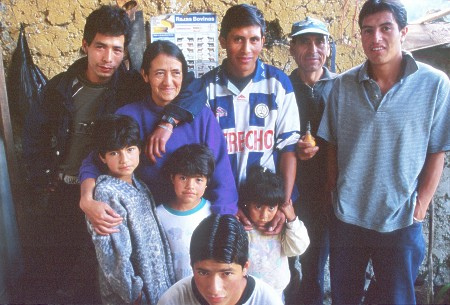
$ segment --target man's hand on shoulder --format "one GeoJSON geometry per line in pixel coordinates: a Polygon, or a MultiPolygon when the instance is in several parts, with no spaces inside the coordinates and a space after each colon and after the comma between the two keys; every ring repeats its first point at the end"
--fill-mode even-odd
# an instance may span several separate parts
{"type": "Polygon", "coordinates": [[[286,219],[286,215],[279,209],[276,213],[273,219],[264,227],[258,227],[257,229],[264,233],[266,235],[276,235],[280,234],[280,233],[283,228],[285,224],[286,219]]]}
{"type": "Polygon", "coordinates": [[[286,202],[279,208],[283,213],[286,217],[287,222],[291,222],[295,220],[296,218],[296,216],[292,202],[292,200],[288,200],[290,201],[286,202]]]}
{"type": "Polygon", "coordinates": [[[252,230],[253,228],[252,224],[243,211],[239,208],[237,213],[236,216],[236,217],[241,223],[244,227],[245,230],[248,231],[252,230]]]}

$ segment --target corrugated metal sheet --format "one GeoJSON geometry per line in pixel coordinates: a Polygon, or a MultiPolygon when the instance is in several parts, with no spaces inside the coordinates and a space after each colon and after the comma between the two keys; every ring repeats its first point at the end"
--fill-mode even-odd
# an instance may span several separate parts
{"type": "Polygon", "coordinates": [[[431,24],[416,24],[408,25],[409,30],[404,43],[403,44],[403,49],[410,51],[414,51],[422,49],[446,44],[450,44],[450,23],[433,23],[431,24]]]}
{"type": "Polygon", "coordinates": [[[408,33],[405,41],[402,48],[410,52],[442,45],[450,44],[450,24],[446,16],[450,15],[450,8],[446,7],[432,13],[425,14],[420,18],[411,22],[408,26],[408,33]]]}

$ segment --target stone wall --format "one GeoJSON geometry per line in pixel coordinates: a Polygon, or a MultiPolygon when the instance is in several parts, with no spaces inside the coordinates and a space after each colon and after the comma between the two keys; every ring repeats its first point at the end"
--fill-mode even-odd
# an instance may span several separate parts
{"type": "MultiPolygon", "coordinates": [[[[450,153],[447,151],[443,175],[433,200],[434,209],[433,218],[434,231],[433,233],[434,237],[432,245],[433,249],[431,253],[433,261],[433,281],[438,290],[443,285],[450,283],[450,200],[450,153]]],[[[414,57],[418,60],[431,65],[444,71],[448,76],[450,73],[450,48],[446,46],[437,47],[413,52],[414,57]]],[[[425,238],[428,243],[430,228],[430,209],[424,225],[425,238]]],[[[422,277],[426,280],[428,276],[428,271],[425,260],[420,271],[422,277]]],[[[429,256],[428,249],[426,255],[429,256]]],[[[447,298],[450,296],[447,293],[447,298]]]]}
{"type": "MultiPolygon", "coordinates": [[[[26,26],[26,35],[34,61],[49,78],[64,70],[76,59],[80,56],[79,52],[85,19],[90,12],[102,4],[115,4],[115,1],[99,0],[0,0],[0,40],[3,51],[4,66],[8,67],[12,53],[16,46],[20,22],[26,26]]],[[[338,73],[363,62],[364,57],[359,40],[359,31],[357,21],[357,14],[362,1],[357,0],[255,0],[248,3],[256,5],[264,12],[267,23],[267,46],[262,55],[265,61],[283,69],[288,73],[294,68],[295,64],[289,55],[288,46],[288,36],[292,23],[308,16],[319,18],[329,23],[331,34],[337,45],[336,61],[338,73]]],[[[434,200],[436,229],[433,254],[435,270],[435,284],[440,285],[450,282],[450,261],[448,252],[450,240],[449,225],[450,221],[449,204],[450,199],[449,156],[447,156],[444,175],[434,200]]],[[[144,13],[145,20],[149,20],[150,16],[169,13],[212,12],[218,14],[220,21],[228,7],[243,1],[219,0],[194,0],[190,1],[162,0],[146,1],[140,0],[140,5],[144,13]]],[[[422,274],[426,273],[425,263],[421,270],[422,274]]],[[[427,240],[428,228],[426,224],[425,233],[427,240]]],[[[220,57],[223,58],[225,52],[221,51],[220,57]]]]}

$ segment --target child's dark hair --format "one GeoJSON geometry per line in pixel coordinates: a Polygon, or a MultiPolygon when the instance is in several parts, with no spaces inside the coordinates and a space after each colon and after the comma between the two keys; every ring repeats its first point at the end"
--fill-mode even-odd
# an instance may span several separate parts
{"type": "Polygon", "coordinates": [[[83,38],[89,46],[98,32],[99,33],[110,36],[119,36],[124,35],[124,46],[126,47],[129,43],[131,39],[131,22],[125,10],[116,6],[104,5],[95,10],[87,17],[83,35],[83,38]]]}
{"type": "Polygon", "coordinates": [[[206,177],[209,182],[215,168],[215,159],[210,149],[205,144],[188,144],[179,148],[169,156],[164,165],[164,172],[170,177],[171,175],[180,174],[188,176],[202,175],[206,177]]]}
{"type": "Polygon", "coordinates": [[[190,245],[190,251],[191,267],[197,262],[210,259],[220,262],[229,264],[234,263],[244,266],[248,260],[248,239],[247,234],[243,226],[234,215],[225,214],[221,215],[213,214],[202,220],[192,234],[190,245]]]}
{"type": "Polygon", "coordinates": [[[253,166],[248,171],[246,180],[240,188],[239,195],[239,206],[246,214],[248,211],[248,204],[252,202],[267,205],[274,207],[284,203],[284,184],[283,180],[280,176],[261,166],[253,166]]]}
{"type": "Polygon", "coordinates": [[[103,158],[107,152],[116,150],[131,146],[137,146],[141,148],[140,128],[137,122],[132,118],[126,115],[108,114],[96,120],[94,126],[93,137],[96,150],[103,158]]]}

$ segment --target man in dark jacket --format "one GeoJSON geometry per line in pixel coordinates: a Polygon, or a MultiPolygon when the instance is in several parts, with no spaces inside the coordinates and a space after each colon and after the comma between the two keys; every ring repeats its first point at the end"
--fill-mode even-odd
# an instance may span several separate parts
{"type": "Polygon", "coordinates": [[[144,84],[137,72],[126,71],[122,63],[126,47],[130,40],[130,21],[125,11],[119,8],[110,6],[102,6],[87,17],[82,43],[82,50],[87,56],[80,59],[70,66],[68,70],[52,78],[43,89],[39,102],[34,104],[27,118],[24,128],[23,149],[24,157],[27,167],[30,186],[49,192],[48,202],[49,208],[56,217],[48,227],[49,235],[58,247],[47,256],[58,266],[73,265],[69,274],[61,271],[54,275],[61,293],[74,295],[78,298],[72,301],[82,300],[84,292],[74,287],[72,279],[95,286],[95,276],[90,276],[91,281],[84,275],[72,271],[85,269],[92,270],[95,265],[95,253],[86,249],[93,249],[86,230],[84,217],[78,206],[80,197],[80,188],[78,180],[78,170],[82,161],[92,148],[92,135],[93,121],[103,114],[113,112],[123,104],[137,99],[145,94],[144,84]]]}
{"type": "MultiPolygon", "coordinates": [[[[324,65],[330,53],[330,35],[326,26],[322,21],[308,17],[303,20],[293,24],[291,35],[290,52],[298,66],[292,73],[290,77],[295,93],[300,115],[301,128],[303,135],[307,129],[307,124],[311,129],[311,133],[316,139],[317,146],[313,146],[302,139],[298,144],[298,163],[296,182],[300,194],[298,202],[295,203],[297,214],[307,227],[311,242],[305,253],[300,256],[302,279],[300,287],[301,294],[300,304],[323,304],[324,292],[324,269],[329,253],[328,225],[331,212],[330,191],[326,189],[327,173],[327,143],[320,139],[316,135],[328,97],[337,75],[328,70],[324,65]]],[[[294,291],[299,288],[295,282],[291,280],[287,302],[294,291]]],[[[291,272],[294,271],[293,260],[290,259],[291,272]]],[[[295,280],[294,274],[291,278],[295,280]]]]}

